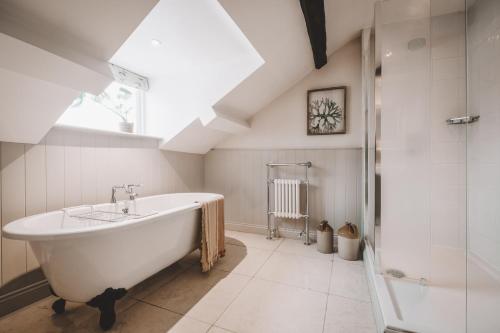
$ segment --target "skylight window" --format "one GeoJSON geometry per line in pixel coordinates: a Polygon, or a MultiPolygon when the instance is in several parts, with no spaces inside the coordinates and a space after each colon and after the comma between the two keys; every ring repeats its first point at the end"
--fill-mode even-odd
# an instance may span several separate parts
{"type": "Polygon", "coordinates": [[[57,122],[57,124],[111,131],[118,131],[142,134],[142,121],[144,92],[140,90],[121,84],[117,82],[113,82],[106,88],[104,92],[97,96],[83,92],[79,95],[67,109],[57,122]]]}

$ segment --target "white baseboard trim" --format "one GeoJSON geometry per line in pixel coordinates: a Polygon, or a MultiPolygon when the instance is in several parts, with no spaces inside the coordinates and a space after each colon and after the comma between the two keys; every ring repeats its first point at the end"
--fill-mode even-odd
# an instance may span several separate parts
{"type": "MultiPolygon", "coordinates": [[[[243,223],[231,221],[226,221],[225,224],[226,228],[229,230],[244,232],[260,234],[265,235],[267,234],[267,226],[243,223]]],[[[301,230],[290,228],[279,227],[279,234],[281,237],[295,239],[299,239],[301,230]]],[[[315,232],[310,231],[309,234],[311,240],[316,240],[316,236],[315,232]]]]}
{"type": "MultiPolygon", "coordinates": [[[[263,225],[259,225],[243,223],[231,221],[225,221],[225,226],[227,230],[267,235],[267,226],[263,225]]],[[[284,238],[295,239],[301,239],[300,234],[302,230],[290,228],[279,227],[279,236],[284,238]]],[[[316,242],[316,230],[309,232],[311,242],[316,242]]],[[[336,253],[337,245],[337,235],[334,235],[334,250],[336,253]]]]}

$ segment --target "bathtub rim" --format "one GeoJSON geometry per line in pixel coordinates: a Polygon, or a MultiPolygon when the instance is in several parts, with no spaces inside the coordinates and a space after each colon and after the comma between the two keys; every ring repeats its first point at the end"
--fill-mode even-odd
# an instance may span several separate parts
{"type": "MultiPolygon", "coordinates": [[[[38,218],[43,215],[59,214],[63,213],[62,210],[58,210],[32,215],[18,219],[9,223],[2,228],[2,235],[8,239],[30,241],[49,241],[64,240],[104,234],[137,227],[146,224],[158,222],[159,218],[170,216],[174,217],[185,212],[200,209],[203,202],[207,201],[200,198],[196,202],[184,205],[177,206],[167,210],[161,211],[154,215],[136,219],[131,219],[126,221],[107,223],[95,226],[66,229],[54,229],[46,231],[37,231],[36,233],[29,229],[24,225],[27,221],[38,218]]],[[[137,201],[142,200],[166,196],[174,196],[177,194],[185,194],[209,196],[212,199],[224,199],[223,195],[215,193],[201,192],[181,192],[177,193],[171,193],[155,195],[138,198],[137,201]]],[[[99,203],[95,206],[106,203],[99,203]]]]}

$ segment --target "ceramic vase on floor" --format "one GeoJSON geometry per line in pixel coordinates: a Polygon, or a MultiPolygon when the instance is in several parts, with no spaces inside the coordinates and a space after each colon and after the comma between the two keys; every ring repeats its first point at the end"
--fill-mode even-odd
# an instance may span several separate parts
{"type": "Polygon", "coordinates": [[[338,230],[338,251],[339,255],[342,259],[354,261],[354,260],[358,260],[359,254],[359,232],[357,226],[351,223],[347,222],[338,230]]]}

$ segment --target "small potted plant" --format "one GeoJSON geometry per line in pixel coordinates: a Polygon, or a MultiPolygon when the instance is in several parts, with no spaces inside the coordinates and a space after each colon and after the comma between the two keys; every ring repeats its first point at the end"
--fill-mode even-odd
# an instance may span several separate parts
{"type": "Polygon", "coordinates": [[[127,101],[132,95],[130,91],[122,87],[121,86],[114,99],[110,97],[108,93],[104,92],[101,94],[95,97],[95,101],[100,104],[120,118],[122,120],[119,124],[119,130],[125,132],[129,133],[133,133],[134,127],[134,123],[129,121],[128,118],[129,114],[133,107],[127,105],[127,101]]]}

